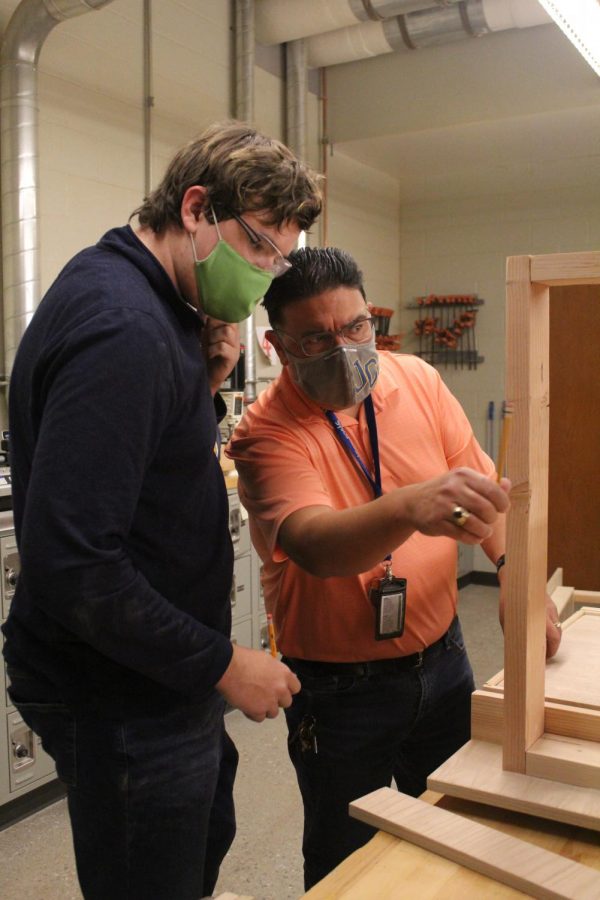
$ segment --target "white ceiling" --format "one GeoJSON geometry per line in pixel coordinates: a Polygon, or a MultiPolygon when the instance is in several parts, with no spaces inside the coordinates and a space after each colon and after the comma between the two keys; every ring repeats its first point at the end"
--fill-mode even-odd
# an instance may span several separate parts
{"type": "Polygon", "coordinates": [[[425,50],[393,53],[327,69],[328,135],[334,148],[399,180],[402,202],[567,188],[600,195],[600,80],[554,24],[508,31],[425,50]]]}

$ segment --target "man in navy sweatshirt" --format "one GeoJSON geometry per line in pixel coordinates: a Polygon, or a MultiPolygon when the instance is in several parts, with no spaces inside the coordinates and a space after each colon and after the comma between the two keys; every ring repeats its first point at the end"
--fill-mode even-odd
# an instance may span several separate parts
{"type": "Polygon", "coordinates": [[[232,793],[238,753],[224,728],[226,702],[258,722],[288,706],[300,683],[289,669],[271,655],[230,644],[230,593],[233,563],[225,485],[218,459],[218,417],[225,409],[217,390],[238,360],[239,340],[236,323],[248,316],[273,279],[288,268],[286,256],[320,212],[321,199],[316,176],[280,144],[237,122],[217,123],[177,153],[158,188],[136,209],[137,227],[115,228],[68,263],[40,303],[18,349],[10,388],[10,428],[15,526],[22,569],[4,634],[11,698],[25,720],[41,737],[67,790],[79,880],[86,900],[195,900],[213,892],[220,864],[236,833],[232,793]]]}

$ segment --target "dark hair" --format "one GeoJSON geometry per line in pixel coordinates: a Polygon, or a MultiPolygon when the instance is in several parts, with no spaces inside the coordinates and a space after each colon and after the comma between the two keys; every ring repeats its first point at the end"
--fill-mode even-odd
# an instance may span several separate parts
{"type": "Polygon", "coordinates": [[[207,191],[207,202],[214,208],[217,219],[225,219],[236,213],[265,211],[267,224],[280,225],[290,220],[303,230],[309,229],[321,211],[322,197],[319,185],[321,177],[297,159],[285,145],[258,132],[246,124],[232,120],[214,124],[180,150],[170,163],[160,184],[131,215],[130,219],[137,215],[141,226],[150,228],[158,234],[170,226],[182,227],[181,206],[184,194],[193,185],[203,186],[207,191]]]}
{"type": "Polygon", "coordinates": [[[288,304],[312,297],[330,289],[342,286],[358,289],[366,301],[366,297],[363,285],[363,275],[350,253],[334,247],[318,248],[307,247],[293,251],[288,258],[292,265],[284,274],[273,280],[262,302],[268,314],[270,324],[273,328],[281,323],[281,311],[288,304]]]}

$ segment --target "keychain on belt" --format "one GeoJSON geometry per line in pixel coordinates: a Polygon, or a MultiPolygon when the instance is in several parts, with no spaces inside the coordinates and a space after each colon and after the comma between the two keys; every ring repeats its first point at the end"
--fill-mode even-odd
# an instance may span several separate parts
{"type": "MultiPolygon", "coordinates": [[[[406,579],[394,576],[392,572],[392,557],[389,553],[383,562],[385,573],[383,577],[372,580],[369,587],[369,598],[375,609],[375,640],[381,640],[399,637],[403,634],[405,619],[407,583],[406,579]]],[[[372,397],[369,395],[364,402],[374,463],[374,478],[370,473],[335,413],[328,409],[325,414],[333,426],[337,437],[359,467],[371,486],[376,498],[382,495],[377,429],[372,397]]]]}

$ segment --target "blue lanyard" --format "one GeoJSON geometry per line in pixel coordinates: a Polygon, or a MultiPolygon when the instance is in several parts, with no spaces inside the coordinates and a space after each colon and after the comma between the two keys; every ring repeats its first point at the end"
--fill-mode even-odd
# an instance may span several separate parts
{"type": "MultiPolygon", "coordinates": [[[[376,421],[372,398],[370,394],[364,401],[366,415],[373,458],[374,476],[370,472],[358,453],[350,438],[335,413],[328,409],[324,413],[333,426],[336,434],[341,443],[357,464],[370,485],[376,498],[382,496],[382,489],[378,441],[376,421]]],[[[383,561],[388,564],[388,575],[391,575],[391,554],[388,554],[383,561]]]]}
{"type": "MultiPolygon", "coordinates": [[[[381,486],[381,469],[379,465],[379,442],[377,438],[377,423],[375,419],[375,410],[373,406],[373,399],[370,394],[365,401],[365,411],[371,444],[371,451],[373,455],[373,461],[374,477],[369,471],[360,457],[356,448],[350,439],[344,427],[332,409],[325,409],[325,414],[333,426],[336,434],[344,447],[360,468],[363,474],[371,486],[376,497],[380,497],[383,493],[381,486]]],[[[383,561],[386,567],[386,579],[392,579],[392,554],[388,553],[383,561]]]]}
{"type": "Polygon", "coordinates": [[[382,491],[377,430],[372,398],[369,394],[364,403],[374,464],[374,477],[370,472],[358,453],[349,436],[335,413],[330,410],[325,410],[325,415],[331,423],[340,442],[358,465],[373,490],[375,497],[381,497],[382,491]]]}

